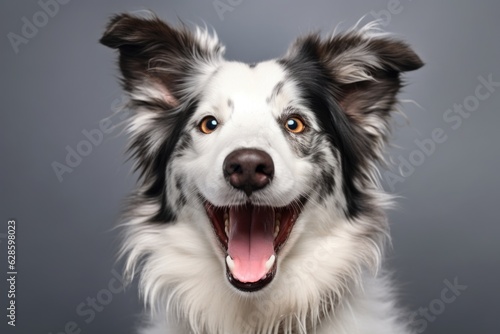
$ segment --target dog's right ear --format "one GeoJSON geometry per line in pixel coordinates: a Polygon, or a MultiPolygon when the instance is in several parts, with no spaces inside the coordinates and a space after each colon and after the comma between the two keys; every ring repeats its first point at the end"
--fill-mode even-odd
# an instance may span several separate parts
{"type": "Polygon", "coordinates": [[[137,101],[145,103],[160,103],[170,108],[178,106],[184,100],[189,98],[202,84],[204,79],[214,71],[224,52],[224,47],[219,44],[217,37],[199,28],[194,32],[189,31],[185,26],[174,28],[164,22],[154,15],[146,18],[134,16],[129,14],[120,14],[112,17],[100,42],[106,46],[120,51],[119,64],[123,77],[123,85],[125,90],[131,93],[132,100],[136,98],[145,101],[137,101]]]}
{"type": "Polygon", "coordinates": [[[100,41],[104,45],[119,51],[119,64],[122,75],[123,88],[129,93],[130,100],[126,107],[136,111],[131,117],[127,129],[130,135],[129,153],[136,162],[136,167],[142,179],[141,194],[149,202],[161,203],[154,220],[167,222],[172,220],[175,214],[170,208],[166,197],[167,181],[166,171],[168,160],[172,153],[179,137],[180,132],[186,123],[199,95],[211,74],[216,71],[222,59],[224,48],[218,41],[217,37],[200,28],[191,31],[182,25],[178,28],[174,28],[153,15],[145,18],[126,14],[122,14],[112,17],[100,41]]]}

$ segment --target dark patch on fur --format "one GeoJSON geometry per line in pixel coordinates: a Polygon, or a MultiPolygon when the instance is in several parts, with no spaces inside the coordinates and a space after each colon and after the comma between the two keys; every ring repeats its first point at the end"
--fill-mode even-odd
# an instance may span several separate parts
{"type": "MultiPolygon", "coordinates": [[[[347,201],[347,216],[355,217],[369,208],[368,198],[363,188],[364,183],[368,182],[363,172],[367,170],[369,161],[379,159],[374,147],[373,139],[362,127],[365,115],[375,112],[388,115],[395,101],[395,96],[402,85],[398,73],[417,69],[423,65],[420,59],[405,43],[383,38],[371,38],[367,44],[362,35],[354,33],[345,33],[324,41],[317,35],[310,35],[297,41],[288,57],[280,61],[298,84],[310,110],[314,112],[331,143],[340,152],[343,181],[343,191],[347,201]],[[355,55],[360,44],[364,44],[363,51],[378,59],[382,69],[375,69],[366,63],[366,69],[377,81],[365,81],[342,85],[342,68],[350,64],[341,64],[343,58],[353,62],[352,56],[336,58],[351,51],[355,55]],[[379,110],[373,111],[369,108],[383,99],[384,105],[379,110]],[[332,62],[331,59],[341,59],[337,62],[332,62]],[[358,180],[360,187],[355,184],[354,180],[358,180]]],[[[379,134],[384,139],[386,134],[379,134]]],[[[382,122],[387,120],[381,118],[382,122]]]]}
{"type": "Polygon", "coordinates": [[[328,71],[320,62],[313,43],[305,42],[293,58],[280,60],[280,63],[284,65],[297,82],[310,110],[314,112],[323,129],[327,134],[331,144],[341,152],[341,160],[343,176],[343,189],[347,202],[347,215],[355,217],[364,209],[364,195],[354,184],[354,178],[359,176],[361,168],[367,164],[361,158],[367,149],[367,144],[363,142],[357,132],[348,121],[346,116],[335,101],[329,88],[333,89],[333,81],[328,75],[328,71]]]}
{"type": "Polygon", "coordinates": [[[301,112],[291,106],[287,106],[278,118],[277,121],[278,125],[281,129],[284,135],[285,136],[291,139],[289,142],[291,144],[292,148],[299,157],[305,157],[310,155],[317,150],[317,145],[320,144],[318,140],[321,136],[321,134],[316,132],[309,125],[308,127],[309,120],[301,114],[301,112]],[[304,132],[297,134],[290,133],[286,128],[286,123],[288,119],[293,116],[299,117],[303,119],[306,125],[304,132]]]}
{"type": "Polygon", "coordinates": [[[131,143],[129,148],[130,156],[137,161],[136,170],[140,171],[140,178],[144,186],[143,195],[148,202],[154,199],[162,206],[152,220],[153,222],[170,222],[176,219],[175,210],[168,205],[166,187],[167,189],[167,174],[170,174],[167,167],[176,147],[181,147],[184,145],[190,145],[190,137],[187,133],[182,137],[184,141],[180,142],[181,134],[187,122],[196,109],[197,101],[192,101],[190,105],[184,110],[178,113],[164,113],[158,114],[155,126],[159,128],[171,129],[171,133],[168,137],[164,138],[157,152],[151,155],[150,150],[147,144],[147,133],[143,133],[137,136],[131,143]]]}
{"type": "Polygon", "coordinates": [[[182,191],[182,189],[183,177],[180,176],[176,178],[175,183],[176,188],[178,191],[182,191]]]}
{"type": "Polygon", "coordinates": [[[250,66],[248,67],[252,69],[255,68],[257,65],[257,63],[251,63],[247,65],[250,66]]]}
{"type": "MultiPolygon", "coordinates": [[[[133,136],[129,148],[130,156],[137,161],[136,167],[140,174],[141,190],[137,197],[148,203],[156,202],[162,207],[151,220],[155,222],[169,222],[175,220],[175,208],[169,207],[167,196],[168,164],[174,153],[181,154],[191,145],[191,136],[182,132],[198,104],[198,100],[188,100],[189,96],[185,94],[185,87],[191,77],[200,70],[200,63],[211,63],[213,59],[220,56],[223,50],[220,44],[209,50],[198,43],[193,33],[184,26],[175,29],[154,15],[148,19],[126,14],[121,14],[113,17],[100,41],[103,44],[120,52],[119,61],[123,86],[126,91],[132,92],[140,85],[158,85],[174,97],[167,100],[160,100],[150,97],[148,101],[131,100],[131,107],[144,107],[154,115],[154,128],[139,129],[133,136]],[[152,153],[150,145],[151,131],[163,131],[164,128],[165,135],[156,151],[152,153]]],[[[182,195],[179,204],[186,200],[182,195]]]]}
{"type": "Polygon", "coordinates": [[[321,170],[321,182],[322,183],[318,184],[319,188],[319,193],[320,199],[324,199],[328,196],[334,194],[335,182],[334,175],[335,177],[335,171],[333,167],[331,166],[325,166],[326,168],[321,170]]]}
{"type": "Polygon", "coordinates": [[[186,205],[187,201],[187,200],[183,193],[180,193],[180,194],[176,201],[176,206],[177,208],[181,208],[186,205]]]}
{"type": "Polygon", "coordinates": [[[276,84],[276,85],[273,89],[273,95],[275,95],[276,96],[280,94],[285,82],[281,81],[276,84]]]}
{"type": "Polygon", "coordinates": [[[315,166],[320,166],[319,169],[321,171],[319,180],[315,186],[319,196],[321,202],[328,196],[333,194],[335,187],[335,177],[336,171],[334,167],[328,163],[324,152],[320,151],[317,151],[310,156],[311,161],[315,166]]]}
{"type": "Polygon", "coordinates": [[[179,141],[175,150],[174,156],[175,158],[180,157],[184,155],[185,151],[192,147],[192,138],[191,134],[185,131],[183,131],[180,136],[180,137],[179,141]]]}
{"type": "Polygon", "coordinates": [[[266,101],[268,104],[274,100],[280,93],[284,85],[284,83],[285,82],[281,81],[277,83],[273,89],[270,96],[266,98],[266,101]]]}
{"type": "Polygon", "coordinates": [[[133,103],[136,108],[142,107],[146,108],[151,111],[163,112],[164,111],[170,109],[170,107],[164,100],[158,99],[151,99],[147,101],[143,100],[134,100],[133,103]]]}
{"type": "Polygon", "coordinates": [[[186,205],[187,201],[186,197],[183,191],[182,185],[184,181],[184,178],[180,176],[176,178],[175,183],[176,189],[177,189],[179,193],[179,197],[176,199],[176,203],[175,203],[177,208],[180,208],[186,205]]]}
{"type": "Polygon", "coordinates": [[[293,134],[286,130],[283,122],[278,123],[281,127],[284,135],[290,138],[289,144],[291,144],[292,148],[297,155],[302,158],[309,156],[318,148],[312,145],[314,138],[317,134],[308,132],[309,133],[293,134]]]}
{"type": "MultiPolygon", "coordinates": [[[[291,107],[287,107],[277,120],[278,123],[282,129],[284,135],[290,138],[289,142],[295,152],[299,157],[309,159],[313,165],[315,165],[320,172],[319,179],[314,186],[314,188],[319,196],[321,202],[328,196],[333,194],[335,187],[335,177],[336,169],[327,160],[326,154],[322,149],[328,145],[328,139],[324,133],[315,130],[307,125],[309,123],[305,117],[303,117],[299,111],[291,107]],[[303,118],[306,125],[306,129],[303,133],[297,134],[293,134],[286,130],[284,125],[287,119],[292,116],[298,116],[303,118]]],[[[340,160],[336,155],[334,149],[332,153],[334,159],[340,160]]]]}

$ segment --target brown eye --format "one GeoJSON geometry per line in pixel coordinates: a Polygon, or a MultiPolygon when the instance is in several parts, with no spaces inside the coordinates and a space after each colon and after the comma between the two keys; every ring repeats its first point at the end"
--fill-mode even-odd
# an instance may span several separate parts
{"type": "Polygon", "coordinates": [[[212,116],[208,116],[204,118],[203,118],[199,125],[199,128],[203,133],[208,134],[212,133],[216,129],[219,124],[216,118],[212,116]]]}
{"type": "Polygon", "coordinates": [[[303,121],[298,117],[291,117],[286,120],[285,124],[285,128],[290,132],[296,134],[302,133],[305,129],[305,125],[303,121]]]}

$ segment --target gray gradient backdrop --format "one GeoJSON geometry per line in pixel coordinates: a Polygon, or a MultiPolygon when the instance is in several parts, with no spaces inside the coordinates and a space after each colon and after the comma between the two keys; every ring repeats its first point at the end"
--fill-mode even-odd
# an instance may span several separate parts
{"type": "MultiPolygon", "coordinates": [[[[415,100],[421,107],[408,103],[403,105],[410,125],[400,119],[393,140],[399,147],[390,152],[396,162],[413,160],[402,171],[405,177],[385,184],[386,188],[401,196],[398,209],[390,213],[394,246],[389,263],[401,288],[401,303],[411,310],[431,308],[428,318],[418,315],[415,327],[429,333],[499,333],[500,229],[498,214],[500,193],[499,164],[500,87],[490,87],[489,97],[480,100],[474,97],[481,77],[500,82],[499,1],[423,1],[400,0],[400,6],[390,5],[396,1],[280,1],[220,0],[229,6],[221,18],[214,8],[213,1],[72,1],[64,5],[46,22],[37,1],[2,1],[0,5],[1,62],[0,201],[0,277],[6,276],[6,225],[8,219],[16,218],[18,229],[17,325],[15,329],[6,324],[6,280],[2,277],[0,286],[0,333],[133,333],[140,308],[134,285],[122,294],[112,272],[117,247],[117,232],[111,230],[119,214],[122,200],[136,180],[123,156],[125,138],[115,130],[105,134],[102,142],[92,146],[89,154],[60,182],[51,166],[54,161],[64,163],[68,146],[74,150],[86,137],[81,131],[99,129],[99,122],[110,116],[120,103],[122,94],[116,79],[115,53],[97,43],[110,14],[149,8],[173,23],[179,18],[187,22],[213,26],[226,46],[228,58],[252,62],[280,56],[297,35],[318,29],[327,32],[343,21],[342,28],[352,26],[367,12],[366,23],[382,12],[385,29],[405,38],[426,61],[424,68],[407,76],[408,85],[401,97],[415,100]],[[33,23],[33,15],[41,27],[15,51],[8,39],[8,33],[22,34],[23,17],[33,23]],[[450,303],[443,303],[441,294],[447,283],[455,280],[468,287],[450,303]],[[435,128],[441,128],[446,140],[426,149],[428,154],[422,153],[414,140],[429,141],[435,128]],[[446,123],[447,110],[464,102],[472,111],[469,115],[446,123]],[[93,310],[89,304],[95,297],[97,304],[93,310]]],[[[483,95],[489,90],[482,88],[478,92],[483,95]]]]}

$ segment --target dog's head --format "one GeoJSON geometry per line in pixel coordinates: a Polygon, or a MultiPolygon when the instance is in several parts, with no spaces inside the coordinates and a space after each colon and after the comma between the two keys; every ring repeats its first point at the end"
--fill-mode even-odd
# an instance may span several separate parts
{"type": "MultiPolygon", "coordinates": [[[[157,256],[156,267],[162,264],[153,244],[137,252],[138,244],[154,241],[153,236],[172,228],[185,229],[211,245],[207,251],[217,260],[221,280],[246,293],[263,289],[279,276],[287,257],[299,259],[293,247],[302,247],[301,252],[313,250],[314,242],[321,244],[321,237],[337,233],[346,248],[337,254],[340,258],[351,251],[360,253],[356,245],[375,243],[377,248],[385,231],[384,219],[378,208],[375,164],[381,157],[388,132],[388,122],[401,86],[400,73],[417,69],[423,64],[407,44],[373,32],[368,28],[350,31],[324,39],[314,34],[297,40],[283,58],[250,65],[223,59],[224,48],[215,37],[202,30],[190,31],[185,27],[175,28],[154,17],[145,19],[125,14],[113,18],[100,42],[119,51],[124,90],[128,91],[135,113],[130,123],[131,149],[142,177],[142,184],[135,197],[131,214],[136,220],[134,233],[144,233],[131,252],[137,257],[144,255],[157,256]],[[341,225],[350,225],[350,230],[332,232],[341,225]],[[309,248],[303,240],[313,240],[309,248]]],[[[189,253],[195,248],[187,232],[171,251],[189,253]]],[[[152,275],[155,270],[151,267],[146,275],[152,275]]],[[[169,253],[166,244],[162,252],[169,253]]]]}

